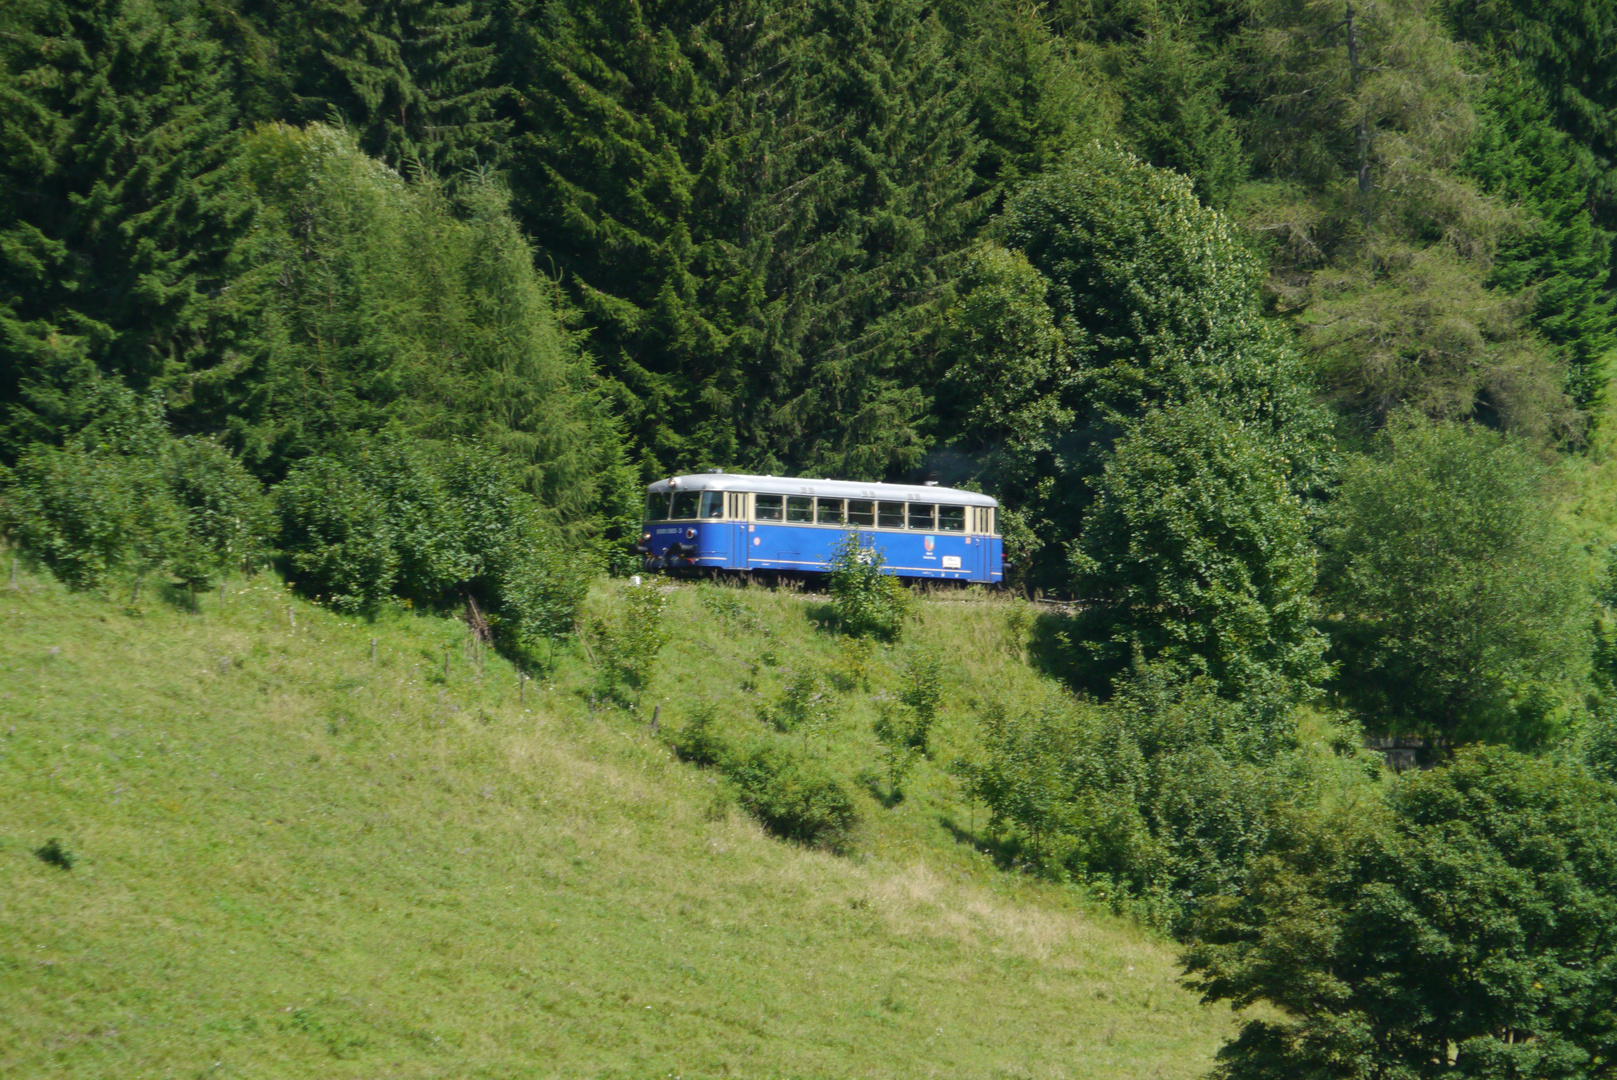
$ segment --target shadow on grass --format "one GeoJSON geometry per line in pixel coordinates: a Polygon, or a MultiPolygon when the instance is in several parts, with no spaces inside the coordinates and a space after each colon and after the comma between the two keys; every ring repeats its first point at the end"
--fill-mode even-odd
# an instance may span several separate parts
{"type": "Polygon", "coordinates": [[[1082,611],[1075,614],[1049,612],[1036,615],[1030,631],[1027,653],[1030,666],[1038,672],[1061,682],[1073,691],[1101,700],[1109,699],[1115,677],[1127,668],[1127,658],[1115,647],[1101,651],[1085,648],[1085,642],[1101,640],[1100,628],[1082,611]]]}
{"type": "Polygon", "coordinates": [[[957,843],[967,845],[979,852],[990,856],[998,869],[1009,871],[1023,870],[1036,863],[1030,850],[1024,842],[1015,837],[994,837],[963,827],[950,814],[941,814],[938,819],[939,823],[957,843]]]}
{"type": "Polygon", "coordinates": [[[880,777],[871,773],[867,773],[859,777],[859,783],[866,789],[873,799],[885,809],[891,810],[902,803],[907,798],[901,787],[889,787],[883,784],[880,777]]]}

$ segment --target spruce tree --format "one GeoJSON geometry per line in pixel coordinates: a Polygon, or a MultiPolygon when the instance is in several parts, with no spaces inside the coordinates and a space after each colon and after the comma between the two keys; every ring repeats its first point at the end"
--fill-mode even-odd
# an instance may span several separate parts
{"type": "Polygon", "coordinates": [[[1483,124],[1465,166],[1487,192],[1503,197],[1523,210],[1527,219],[1522,229],[1505,237],[1495,255],[1490,285],[1515,295],[1531,289],[1534,328],[1559,349],[1567,365],[1567,390],[1578,404],[1597,417],[1609,374],[1607,367],[1617,346],[1617,314],[1605,287],[1610,267],[1611,237],[1592,222],[1578,164],[1578,151],[1569,137],[1554,126],[1544,93],[1517,64],[1506,62],[1496,71],[1482,102],[1483,124]]]}
{"type": "Polygon", "coordinates": [[[244,4],[244,8],[276,44],[279,55],[270,78],[277,84],[265,93],[275,102],[273,119],[322,122],[339,117],[358,132],[362,149],[402,171],[419,164],[442,176],[497,162],[508,124],[496,115],[503,89],[492,79],[496,53],[489,39],[490,16],[469,0],[387,0],[378,4],[356,0],[318,0],[298,7],[269,2],[244,4]]]}
{"type": "Polygon", "coordinates": [[[520,7],[503,18],[504,68],[520,92],[521,111],[513,155],[512,183],[525,220],[573,295],[648,471],[729,461],[736,451],[732,412],[740,383],[731,344],[735,306],[745,310],[758,284],[736,265],[734,244],[725,244],[740,223],[697,200],[705,181],[723,181],[730,165],[720,151],[718,96],[687,51],[701,13],[670,5],[672,13],[624,0],[608,4],[563,3],[520,7]]]}
{"type": "Polygon", "coordinates": [[[230,374],[239,312],[231,284],[252,204],[229,180],[235,138],[217,50],[190,16],[140,0],[34,0],[0,14],[4,69],[0,74],[0,456],[9,461],[32,440],[54,440],[89,421],[100,377],[120,378],[137,390],[160,389],[182,411],[230,374]]]}
{"type": "Polygon", "coordinates": [[[915,0],[821,0],[812,10],[810,29],[815,47],[810,96],[824,103],[829,123],[818,154],[838,172],[837,185],[820,217],[826,224],[813,241],[827,257],[819,280],[808,285],[808,311],[796,349],[803,371],[769,417],[765,463],[782,460],[813,472],[873,478],[915,467],[925,454],[925,363],[916,346],[920,330],[934,321],[989,202],[973,192],[982,141],[972,128],[970,92],[949,51],[949,38],[938,18],[915,0]]]}

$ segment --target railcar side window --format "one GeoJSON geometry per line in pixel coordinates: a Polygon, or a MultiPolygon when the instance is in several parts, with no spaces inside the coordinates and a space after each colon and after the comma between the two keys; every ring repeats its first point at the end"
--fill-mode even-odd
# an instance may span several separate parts
{"type": "Polygon", "coordinates": [[[665,494],[654,494],[648,495],[646,514],[646,521],[662,521],[668,519],[669,505],[669,496],[665,494]]]}
{"type": "Polygon", "coordinates": [[[700,517],[705,518],[722,518],[724,514],[724,492],[706,491],[701,494],[700,517]]]}
{"type": "Polygon", "coordinates": [[[765,521],[782,521],[782,512],[783,496],[777,495],[758,494],[755,498],[755,519],[765,521]]]}
{"type": "Polygon", "coordinates": [[[847,500],[847,524],[858,527],[873,527],[875,523],[875,505],[872,501],[864,500],[847,500]]]}
{"type": "Polygon", "coordinates": [[[996,512],[994,508],[987,508],[985,512],[985,522],[986,526],[985,531],[991,535],[997,535],[995,532],[995,516],[996,512]]]}
{"type": "Polygon", "coordinates": [[[671,517],[677,520],[695,519],[698,515],[698,509],[700,492],[688,491],[676,492],[673,498],[671,517]]]}
{"type": "Polygon", "coordinates": [[[878,507],[878,523],[881,528],[901,529],[905,527],[905,504],[901,502],[879,502],[878,507]]]}
{"type": "Polygon", "coordinates": [[[805,496],[787,496],[786,518],[787,522],[812,523],[813,519],[813,498],[805,496]]]}
{"type": "Polygon", "coordinates": [[[910,503],[908,510],[908,527],[912,530],[923,530],[930,531],[934,528],[935,504],[922,504],[910,503]]]}
{"type": "Polygon", "coordinates": [[[965,532],[965,508],[961,506],[953,506],[939,505],[938,510],[938,528],[940,532],[965,532]]]}
{"type": "Polygon", "coordinates": [[[843,524],[843,514],[844,500],[838,499],[826,499],[822,498],[817,500],[817,523],[837,525],[843,524]]]}

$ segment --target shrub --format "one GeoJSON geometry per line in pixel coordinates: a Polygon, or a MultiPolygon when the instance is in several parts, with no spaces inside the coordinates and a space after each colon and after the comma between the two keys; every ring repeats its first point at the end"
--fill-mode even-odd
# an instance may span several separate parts
{"type": "Polygon", "coordinates": [[[845,843],[859,816],[850,791],[821,762],[811,759],[776,741],[758,739],[733,751],[721,767],[739,788],[739,802],[774,834],[802,843],[838,847],[845,843]]]}
{"type": "Polygon", "coordinates": [[[667,594],[660,584],[649,581],[641,585],[627,584],[618,591],[619,609],[612,619],[594,619],[591,630],[598,649],[603,689],[608,696],[617,696],[624,690],[632,691],[636,705],[653,678],[658,657],[667,640],[666,612],[667,594]]]}
{"type": "Polygon", "coordinates": [[[1617,789],[1557,764],[1493,746],[1462,749],[1450,765],[1404,776],[1388,786],[1386,803],[1361,800],[1278,846],[1259,862],[1238,895],[1207,905],[1186,964],[1207,1000],[1254,1006],[1237,1037],[1220,1051],[1216,1078],[1389,1077],[1585,1077],[1608,1073],[1613,1045],[1611,1006],[1617,989],[1617,789]]]}
{"type": "Polygon", "coordinates": [[[76,446],[54,448],[36,444],[24,452],[14,469],[0,476],[0,526],[25,554],[37,559],[72,590],[103,587],[112,571],[132,568],[138,575],[162,566],[186,551],[187,536],[185,515],[168,488],[158,464],[146,459],[85,450],[76,446]]]}
{"type": "Polygon", "coordinates": [[[791,673],[777,706],[765,709],[763,718],[782,732],[802,730],[806,733],[810,730],[822,727],[831,719],[831,698],[825,683],[813,669],[805,665],[791,673]]]}
{"type": "Polygon", "coordinates": [[[739,803],[773,834],[798,842],[835,848],[844,844],[859,818],[851,793],[823,763],[800,752],[784,740],[774,737],[756,737],[743,741],[728,739],[720,729],[713,704],[701,705],[681,728],[670,733],[669,743],[682,761],[718,769],[736,786],[739,803]]]}
{"type": "Polygon", "coordinates": [[[168,487],[185,516],[186,551],[173,567],[176,576],[193,589],[204,588],[215,575],[236,565],[259,558],[268,551],[274,529],[273,506],[258,480],[252,476],[235,456],[213,440],[189,437],[171,442],[163,464],[168,487]]]}
{"type": "Polygon", "coordinates": [[[1252,711],[1219,695],[1216,684],[1206,676],[1188,681],[1162,666],[1148,666],[1110,703],[1102,705],[1054,694],[1030,705],[991,701],[984,710],[982,744],[976,757],[955,764],[969,796],[988,805],[992,830],[1009,830],[1031,858],[1054,871],[1108,882],[1122,897],[1144,902],[1153,918],[1176,928],[1208,898],[1237,889],[1283,827],[1287,806],[1308,782],[1303,759],[1279,753],[1293,741],[1288,720],[1252,711]]]}
{"type": "Polygon", "coordinates": [[[399,561],[385,499],[363,481],[349,467],[334,459],[315,458],[298,465],[275,491],[282,522],[282,543],[299,587],[309,594],[325,597],[337,611],[362,611],[371,609],[390,594],[398,575],[399,561]]]}
{"type": "Polygon", "coordinates": [[[943,695],[941,662],[935,653],[923,650],[912,650],[906,658],[900,680],[900,700],[910,711],[913,721],[908,726],[905,745],[925,752],[930,730],[936,719],[943,695]]]}
{"type": "Polygon", "coordinates": [[[874,547],[865,546],[857,532],[849,531],[834,549],[828,579],[828,585],[841,627],[845,633],[859,637],[898,638],[912,607],[908,592],[895,576],[884,573],[885,556],[874,547]]]}

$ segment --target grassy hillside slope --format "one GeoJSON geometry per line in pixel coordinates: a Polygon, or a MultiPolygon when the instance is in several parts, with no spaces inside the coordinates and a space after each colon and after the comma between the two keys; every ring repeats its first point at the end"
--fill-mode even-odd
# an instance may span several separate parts
{"type": "MultiPolygon", "coordinates": [[[[922,762],[903,802],[888,810],[866,793],[865,821],[846,855],[804,849],[769,838],[736,808],[715,775],[678,762],[642,720],[653,704],[675,725],[696,700],[715,700],[736,723],[805,663],[834,674],[846,658],[815,601],[786,593],[681,586],[672,597],[673,643],[640,715],[591,706],[592,662],[576,645],[559,655],[554,678],[519,697],[512,667],[470,646],[460,622],[394,613],[370,625],[300,603],[268,575],[202,600],[200,612],[74,595],[25,573],[0,598],[0,1076],[25,1077],[656,1077],[1194,1077],[1231,1024],[1177,987],[1171,947],[1048,886],[1001,870],[958,837],[971,823],[942,767],[922,762]],[[78,859],[67,872],[33,854],[52,836],[78,859]]],[[[951,655],[938,759],[968,731],[973,693],[1036,678],[1017,658],[1022,624],[1005,603],[925,603],[913,640],[951,655]]],[[[883,650],[841,681],[834,722],[807,736],[853,765],[874,751],[867,719],[901,650],[883,650]]],[[[591,604],[610,607],[615,586],[602,585],[591,604]]]]}

